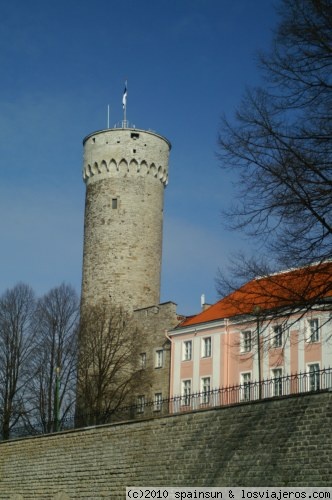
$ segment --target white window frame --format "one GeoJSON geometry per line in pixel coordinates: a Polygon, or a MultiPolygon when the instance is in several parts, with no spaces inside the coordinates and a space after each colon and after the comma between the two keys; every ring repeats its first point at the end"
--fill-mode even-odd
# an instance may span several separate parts
{"type": "Polygon", "coordinates": [[[157,349],[155,352],[155,368],[162,368],[163,366],[163,349],[157,349]]]}
{"type": "Polygon", "coordinates": [[[271,396],[273,397],[282,396],[283,394],[283,388],[282,383],[283,371],[281,367],[276,367],[272,369],[271,370],[271,377],[272,381],[271,388],[271,396]]]}
{"type": "Polygon", "coordinates": [[[251,399],[251,391],[252,379],[252,375],[251,371],[247,372],[244,372],[240,373],[240,383],[241,387],[240,392],[240,401],[244,402],[245,401],[250,401],[251,399]]]}
{"type": "Polygon", "coordinates": [[[146,367],[146,352],[142,352],[141,354],[140,352],[140,367],[141,369],[145,369],[146,367]]]}
{"type": "Polygon", "coordinates": [[[308,382],[308,391],[316,391],[320,390],[320,370],[321,370],[319,362],[313,362],[307,364],[308,382]],[[316,369],[311,369],[316,366],[316,369]],[[317,373],[318,371],[318,375],[316,375],[317,373]]]}
{"type": "Polygon", "coordinates": [[[192,358],[192,340],[185,340],[187,341],[183,341],[183,353],[182,360],[185,361],[190,361],[192,358]]]}
{"type": "Polygon", "coordinates": [[[273,348],[278,348],[282,347],[283,343],[283,329],[282,325],[273,325],[272,328],[272,333],[271,344],[273,348]]]}
{"type": "Polygon", "coordinates": [[[211,357],[212,355],[212,340],[211,336],[207,336],[209,337],[203,337],[202,340],[202,348],[201,357],[206,358],[211,357]]]}
{"type": "Polygon", "coordinates": [[[189,406],[191,405],[192,391],[192,380],[190,379],[184,379],[186,380],[182,380],[181,389],[181,405],[184,406],[189,406]]]}
{"type": "Polygon", "coordinates": [[[145,407],[145,403],[146,403],[145,399],[145,395],[140,395],[138,396],[137,397],[137,413],[144,413],[145,407]]]}
{"type": "Polygon", "coordinates": [[[161,411],[162,407],[162,392],[159,392],[154,394],[154,412],[161,411]]]}
{"type": "Polygon", "coordinates": [[[240,352],[243,353],[248,353],[252,351],[252,331],[250,330],[243,330],[245,331],[241,331],[240,336],[241,334],[240,341],[240,352]],[[247,338],[247,337],[249,337],[249,343],[247,338]]]}
{"type": "Polygon", "coordinates": [[[308,342],[313,343],[319,342],[320,340],[320,332],[319,319],[315,317],[316,318],[311,318],[307,320],[308,322],[308,327],[309,331],[308,338],[308,342]]]}
{"type": "Polygon", "coordinates": [[[201,377],[201,404],[206,405],[210,403],[211,387],[211,376],[201,377]]]}

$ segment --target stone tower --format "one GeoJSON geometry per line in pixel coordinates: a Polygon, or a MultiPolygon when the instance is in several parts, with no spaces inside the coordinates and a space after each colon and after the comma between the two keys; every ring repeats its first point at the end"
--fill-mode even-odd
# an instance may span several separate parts
{"type": "Polygon", "coordinates": [[[86,186],[82,291],[82,308],[86,304],[94,304],[101,300],[110,300],[113,304],[122,306],[129,311],[158,304],[160,300],[160,285],[164,191],[168,177],[168,159],[171,146],[168,140],[155,133],[134,128],[114,128],[94,132],[83,139],[84,155],[83,176],[86,186]]]}

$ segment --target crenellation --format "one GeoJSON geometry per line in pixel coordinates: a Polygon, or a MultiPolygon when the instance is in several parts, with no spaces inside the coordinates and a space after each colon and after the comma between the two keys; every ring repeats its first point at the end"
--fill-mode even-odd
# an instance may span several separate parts
{"type": "Polygon", "coordinates": [[[83,179],[86,183],[95,182],[103,178],[111,177],[116,174],[125,175],[129,173],[143,175],[147,175],[151,174],[152,176],[158,178],[166,187],[168,179],[167,170],[168,169],[160,165],[157,170],[156,164],[152,163],[148,166],[144,160],[140,162],[133,158],[131,159],[122,158],[120,162],[118,162],[113,158],[107,161],[104,159],[99,163],[95,161],[92,167],[89,163],[84,167],[83,174],[83,179]]]}

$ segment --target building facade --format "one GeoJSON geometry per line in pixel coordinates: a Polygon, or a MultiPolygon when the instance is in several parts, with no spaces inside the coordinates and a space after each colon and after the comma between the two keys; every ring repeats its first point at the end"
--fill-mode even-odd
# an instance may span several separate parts
{"type": "Polygon", "coordinates": [[[154,411],[158,412],[160,409],[160,402],[169,397],[170,387],[170,348],[171,344],[167,334],[167,330],[178,325],[181,319],[176,312],[176,304],[172,302],[167,302],[161,304],[146,308],[139,309],[134,311],[134,318],[137,323],[141,338],[140,343],[139,362],[141,373],[141,380],[139,389],[135,396],[137,405],[144,411],[144,405],[149,402],[154,402],[154,411]]]}
{"type": "Polygon", "coordinates": [[[309,390],[315,388],[316,373],[332,365],[332,328],[331,313],[332,309],[331,296],[332,266],[330,263],[321,273],[320,277],[299,275],[299,271],[293,271],[251,281],[235,292],[196,316],[187,319],[169,333],[171,340],[171,397],[180,396],[184,398],[195,393],[208,393],[216,389],[242,385],[240,399],[246,398],[250,395],[243,393],[243,388],[263,380],[268,380],[265,396],[273,396],[282,395],[286,388],[281,386],[281,379],[292,374],[307,374],[306,382],[309,390]],[[301,298],[300,302],[295,300],[294,293],[301,298]],[[313,281],[310,293],[309,280],[313,281]]]}

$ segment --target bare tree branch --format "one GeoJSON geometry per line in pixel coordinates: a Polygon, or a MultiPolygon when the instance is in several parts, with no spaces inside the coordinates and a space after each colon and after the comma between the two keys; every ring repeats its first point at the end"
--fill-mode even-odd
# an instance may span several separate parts
{"type": "Polygon", "coordinates": [[[103,423],[103,414],[107,419],[121,406],[129,402],[130,396],[134,387],[140,383],[140,373],[138,361],[139,349],[139,344],[137,340],[138,331],[130,315],[120,308],[103,303],[98,305],[84,308],[80,328],[80,345],[78,375],[78,398],[77,417],[80,423],[103,423]]]}
{"type": "Polygon", "coordinates": [[[28,386],[28,392],[26,396],[26,424],[31,429],[40,429],[44,432],[51,432],[56,430],[58,418],[59,427],[70,410],[72,410],[75,402],[77,351],[77,337],[79,306],[79,301],[75,290],[69,285],[63,284],[52,289],[37,302],[35,318],[35,351],[31,366],[33,375],[28,386]],[[58,396],[55,395],[58,389],[58,396]]]}
{"type": "Polygon", "coordinates": [[[265,76],[265,87],[247,90],[233,120],[222,119],[219,135],[219,156],[222,170],[235,172],[237,178],[235,202],[224,214],[225,223],[230,229],[243,231],[255,245],[255,259],[246,260],[243,256],[235,264],[238,270],[234,273],[234,261],[228,278],[225,269],[217,279],[220,291],[225,292],[233,277],[238,278],[242,267],[243,282],[253,278],[249,271],[255,268],[257,275],[265,275],[267,267],[272,271],[328,261],[332,255],[332,41],[332,8],[330,0],[280,0],[280,22],[275,35],[272,53],[261,55],[260,64],[265,76]]]}
{"type": "Polygon", "coordinates": [[[35,333],[33,327],[33,321],[35,309],[35,298],[32,289],[27,285],[20,283],[4,293],[0,299],[0,414],[1,434],[3,439],[8,439],[12,428],[21,420],[24,414],[24,394],[28,384],[31,374],[29,368],[34,349],[34,341],[35,333]]]}

